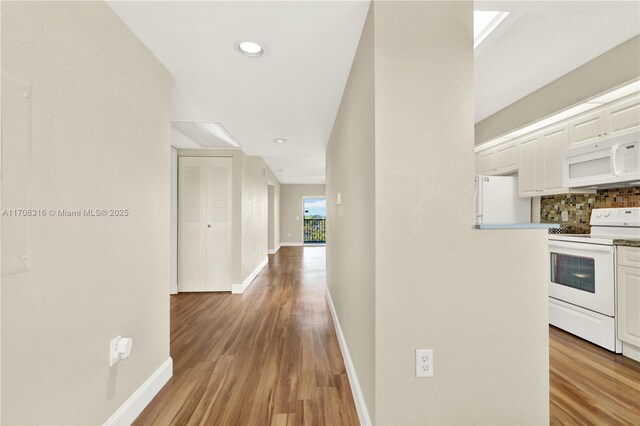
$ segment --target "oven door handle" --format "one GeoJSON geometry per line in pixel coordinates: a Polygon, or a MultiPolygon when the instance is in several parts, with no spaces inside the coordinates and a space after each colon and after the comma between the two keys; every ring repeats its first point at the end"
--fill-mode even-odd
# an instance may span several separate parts
{"type": "Polygon", "coordinates": [[[614,246],[599,245],[595,244],[577,243],[569,242],[549,241],[549,248],[569,249],[594,252],[610,253],[614,252],[614,246]],[[588,248],[584,246],[588,246],[588,248]]]}

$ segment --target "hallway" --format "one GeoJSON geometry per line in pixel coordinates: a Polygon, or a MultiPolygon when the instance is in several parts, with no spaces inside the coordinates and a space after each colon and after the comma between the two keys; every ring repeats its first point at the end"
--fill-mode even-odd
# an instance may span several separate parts
{"type": "Polygon", "coordinates": [[[136,420],[135,424],[218,424],[222,425],[317,424],[340,425],[359,424],[348,380],[324,292],[325,274],[325,247],[283,247],[274,255],[269,256],[269,263],[244,294],[212,293],[203,294],[185,293],[171,297],[171,354],[174,364],[174,376],[136,420]]]}

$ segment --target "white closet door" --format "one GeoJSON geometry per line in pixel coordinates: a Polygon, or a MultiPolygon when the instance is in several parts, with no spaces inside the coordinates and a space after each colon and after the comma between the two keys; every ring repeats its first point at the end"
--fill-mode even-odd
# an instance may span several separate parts
{"type": "Polygon", "coordinates": [[[178,197],[179,211],[178,215],[179,225],[178,257],[179,261],[178,268],[179,273],[178,288],[179,292],[206,291],[205,251],[206,229],[206,157],[179,157],[179,186],[178,197]]]}
{"type": "Polygon", "coordinates": [[[206,241],[206,267],[206,291],[231,291],[231,280],[230,271],[231,267],[232,211],[232,159],[221,157],[207,157],[206,162],[206,218],[207,222],[206,241]]]}

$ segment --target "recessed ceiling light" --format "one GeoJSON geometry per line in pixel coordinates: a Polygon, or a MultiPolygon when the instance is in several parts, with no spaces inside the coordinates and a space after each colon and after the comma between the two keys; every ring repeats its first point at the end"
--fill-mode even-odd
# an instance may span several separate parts
{"type": "Polygon", "coordinates": [[[278,144],[282,144],[286,142],[288,140],[281,138],[276,138],[278,139],[274,139],[274,142],[278,144]]]}
{"type": "Polygon", "coordinates": [[[260,56],[264,53],[264,49],[259,43],[251,41],[241,41],[236,43],[236,49],[241,53],[247,56],[255,57],[260,56]]]}

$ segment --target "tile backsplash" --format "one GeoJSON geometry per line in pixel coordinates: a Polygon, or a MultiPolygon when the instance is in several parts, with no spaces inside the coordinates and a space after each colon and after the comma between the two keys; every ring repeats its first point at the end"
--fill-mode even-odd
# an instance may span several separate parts
{"type": "Polygon", "coordinates": [[[565,232],[574,233],[588,233],[590,229],[589,225],[591,210],[595,208],[640,207],[640,186],[633,187],[599,190],[594,194],[566,194],[541,197],[541,215],[540,220],[544,223],[560,223],[565,232]],[[562,217],[563,210],[567,212],[568,220],[563,222],[562,217]]]}

